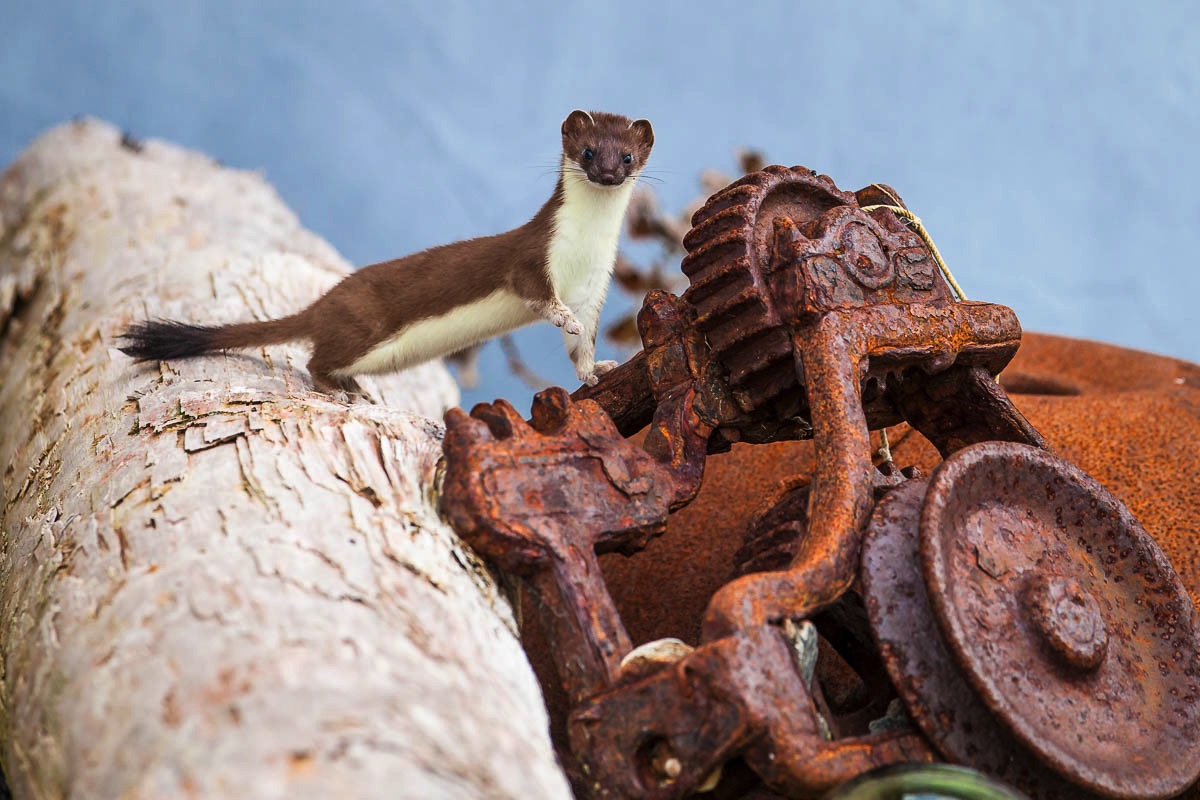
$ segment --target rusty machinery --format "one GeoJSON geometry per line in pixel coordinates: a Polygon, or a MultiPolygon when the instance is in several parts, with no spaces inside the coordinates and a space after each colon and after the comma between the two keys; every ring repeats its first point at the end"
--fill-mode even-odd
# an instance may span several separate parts
{"type": "Polygon", "coordinates": [[[1019,348],[1020,325],[1010,308],[956,298],[925,243],[887,205],[899,202],[885,186],[848,194],[808,168],[767,167],[717,192],[694,217],[682,266],[691,283],[680,298],[661,291],[649,294],[637,320],[645,349],[591,388],[540,392],[528,421],[505,401],[447,413],[443,510],[460,535],[500,569],[521,577],[533,597],[573,707],[567,724],[577,791],[598,798],[675,798],[719,786],[722,765],[735,760],[784,797],[812,797],[877,765],[942,759],[975,767],[1040,798],[1163,798],[1182,791],[1200,775],[1200,654],[1192,604],[1164,555],[1126,508],[1091,477],[1053,454],[994,379],[1019,348]],[[634,552],[663,530],[668,514],[696,496],[707,457],[738,442],[759,443],[812,437],[817,453],[815,476],[760,517],[743,548],[741,574],[712,597],[696,648],[667,641],[634,650],[598,569],[597,552],[634,552]],[[869,431],[906,421],[938,448],[944,461],[929,477],[872,460],[869,431]],[[817,652],[839,668],[814,669],[817,652]],[[641,447],[625,438],[649,426],[641,447]]]}

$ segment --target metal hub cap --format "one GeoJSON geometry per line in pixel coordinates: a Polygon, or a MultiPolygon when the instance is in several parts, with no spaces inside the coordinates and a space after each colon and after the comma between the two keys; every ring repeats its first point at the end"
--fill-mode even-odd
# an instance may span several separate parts
{"type": "Polygon", "coordinates": [[[1104,661],[1108,642],[1107,631],[1097,600],[1072,579],[1037,575],[1032,581],[1026,597],[1027,613],[1044,642],[1066,664],[1081,670],[1095,669],[1104,661]]]}

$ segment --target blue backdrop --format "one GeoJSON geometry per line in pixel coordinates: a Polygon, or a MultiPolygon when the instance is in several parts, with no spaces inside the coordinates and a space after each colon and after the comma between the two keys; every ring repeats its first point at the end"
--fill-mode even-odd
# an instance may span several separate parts
{"type": "MultiPolygon", "coordinates": [[[[678,210],[697,193],[696,175],[703,166],[731,169],[736,146],[754,145],[775,162],[813,166],[851,190],[876,180],[892,184],[923,219],[970,297],[1010,304],[1028,329],[1090,337],[1200,361],[1196,305],[1200,292],[1200,4],[1189,2],[911,2],[669,3],[635,2],[408,3],[197,1],[84,3],[0,1],[0,162],[8,162],[37,132],[79,113],[103,117],[142,136],[167,138],[206,151],[229,165],[262,170],[304,221],[359,265],[455,239],[499,231],[527,220],[552,189],[560,120],[573,107],[598,108],[652,119],[658,137],[651,165],[664,206],[678,210]]],[[[532,365],[558,383],[575,385],[556,330],[543,323],[521,333],[517,342],[532,365]]],[[[463,403],[505,395],[524,408],[530,392],[509,376],[493,344],[485,353],[484,382],[463,403]]],[[[608,315],[627,310],[629,301],[613,296],[608,315]]]]}

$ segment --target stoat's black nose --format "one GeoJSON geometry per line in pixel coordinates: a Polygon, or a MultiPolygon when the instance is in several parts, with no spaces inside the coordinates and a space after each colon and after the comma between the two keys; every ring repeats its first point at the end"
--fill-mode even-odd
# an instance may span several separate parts
{"type": "Polygon", "coordinates": [[[595,181],[603,185],[617,185],[622,182],[623,177],[617,173],[607,172],[597,174],[595,181]]]}

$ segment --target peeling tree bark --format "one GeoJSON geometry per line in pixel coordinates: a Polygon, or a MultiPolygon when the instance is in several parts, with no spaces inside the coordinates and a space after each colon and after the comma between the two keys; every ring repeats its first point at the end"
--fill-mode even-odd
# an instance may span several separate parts
{"type": "Polygon", "coordinates": [[[152,315],[208,322],[281,315],[306,305],[348,268],[328,245],[305,230],[258,175],[221,168],[202,156],[160,143],[123,148],[118,130],[87,120],[46,133],[4,173],[0,189],[0,463],[3,467],[0,722],[5,770],[16,798],[319,797],[566,797],[569,791],[552,755],[538,688],[515,636],[510,608],[477,558],[462,547],[433,509],[442,409],[458,396],[440,363],[385,380],[363,382],[377,402],[347,405],[310,391],[303,348],[272,347],[255,354],[137,366],[115,349],[115,336],[132,320],[152,315]]]}

